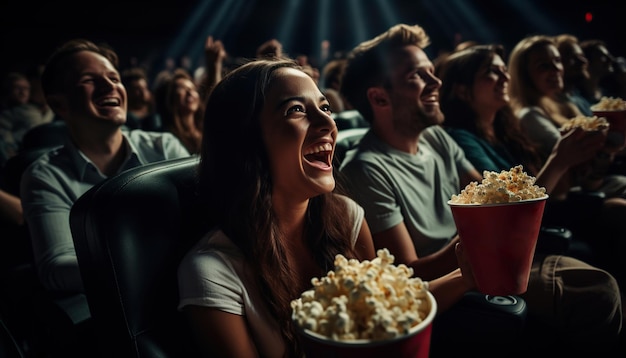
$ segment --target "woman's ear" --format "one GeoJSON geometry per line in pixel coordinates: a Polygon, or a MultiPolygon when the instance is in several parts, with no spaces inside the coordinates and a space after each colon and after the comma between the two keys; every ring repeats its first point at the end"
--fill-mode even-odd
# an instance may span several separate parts
{"type": "Polygon", "coordinates": [[[386,92],[383,88],[379,87],[372,87],[367,90],[367,97],[370,104],[372,108],[383,106],[389,105],[389,100],[386,92]]]}

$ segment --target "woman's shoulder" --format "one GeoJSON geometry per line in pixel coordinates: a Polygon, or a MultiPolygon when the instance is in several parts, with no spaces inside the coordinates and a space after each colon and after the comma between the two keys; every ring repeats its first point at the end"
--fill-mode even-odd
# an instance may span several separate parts
{"type": "Polygon", "coordinates": [[[443,127],[446,131],[453,139],[457,140],[463,138],[477,138],[477,136],[473,133],[466,129],[461,128],[449,127],[443,127]]]}
{"type": "Polygon", "coordinates": [[[529,119],[543,118],[547,117],[545,112],[541,107],[537,106],[528,106],[520,109],[516,112],[516,116],[522,120],[529,119]]]}
{"type": "Polygon", "coordinates": [[[241,252],[233,242],[224,232],[216,228],[214,228],[202,236],[199,240],[187,253],[181,262],[179,270],[187,272],[203,272],[207,275],[213,275],[218,274],[222,276],[234,277],[237,271],[236,267],[242,262],[242,256],[241,252]]]}
{"type": "Polygon", "coordinates": [[[338,200],[343,202],[346,206],[347,210],[347,212],[352,214],[352,216],[357,217],[361,216],[361,212],[364,212],[364,209],[354,200],[350,197],[346,195],[337,193],[333,194],[338,200]]]}
{"type": "Polygon", "coordinates": [[[209,232],[205,234],[200,242],[200,249],[203,251],[210,251],[215,252],[222,253],[229,256],[239,257],[241,256],[241,252],[235,243],[231,240],[229,236],[217,227],[213,227],[209,232]]]}
{"type": "Polygon", "coordinates": [[[345,204],[350,206],[355,205],[359,206],[358,205],[352,198],[345,194],[337,193],[333,193],[334,197],[338,199],[339,201],[343,201],[345,204]]]}

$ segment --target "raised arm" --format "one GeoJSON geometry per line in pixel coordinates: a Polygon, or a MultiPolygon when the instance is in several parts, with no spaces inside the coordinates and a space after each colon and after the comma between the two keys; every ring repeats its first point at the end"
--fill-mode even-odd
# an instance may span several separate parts
{"type": "Polygon", "coordinates": [[[206,101],[208,95],[214,86],[222,80],[223,62],[227,55],[222,41],[218,40],[214,40],[212,36],[208,36],[206,39],[204,48],[205,62],[205,72],[204,77],[199,87],[201,91],[201,97],[203,101],[206,101]]]}

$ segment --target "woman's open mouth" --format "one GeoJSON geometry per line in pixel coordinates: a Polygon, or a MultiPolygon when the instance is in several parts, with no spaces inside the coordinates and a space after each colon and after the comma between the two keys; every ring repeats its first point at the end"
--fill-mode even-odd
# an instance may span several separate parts
{"type": "Polygon", "coordinates": [[[331,143],[325,142],[327,143],[319,143],[312,146],[305,150],[304,155],[305,160],[309,163],[313,165],[322,169],[329,169],[332,165],[332,151],[333,147],[331,143]]]}

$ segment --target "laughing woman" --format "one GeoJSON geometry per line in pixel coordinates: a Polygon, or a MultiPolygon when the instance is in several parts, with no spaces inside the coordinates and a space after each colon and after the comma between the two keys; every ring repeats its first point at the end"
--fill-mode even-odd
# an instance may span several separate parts
{"type": "Polygon", "coordinates": [[[332,269],[335,255],[339,253],[357,259],[374,259],[375,252],[363,210],[347,197],[333,194],[335,183],[331,164],[337,132],[328,103],[312,80],[291,61],[263,61],[246,64],[227,76],[215,87],[208,100],[199,174],[199,190],[205,203],[211,203],[207,214],[218,223],[187,255],[179,268],[180,308],[189,318],[201,348],[210,356],[231,357],[279,357],[300,355],[291,319],[290,301],[311,287],[311,278],[323,276],[332,269]]]}

